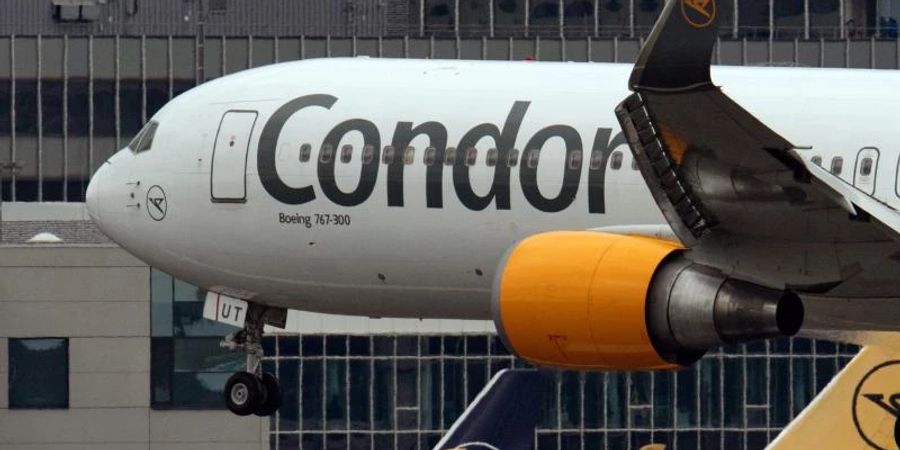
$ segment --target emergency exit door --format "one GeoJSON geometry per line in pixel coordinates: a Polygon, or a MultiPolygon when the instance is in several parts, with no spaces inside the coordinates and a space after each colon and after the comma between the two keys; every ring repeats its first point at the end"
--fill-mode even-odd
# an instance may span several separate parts
{"type": "Polygon", "coordinates": [[[258,113],[254,111],[228,111],[223,116],[221,120],[214,145],[211,173],[211,197],[214,202],[242,202],[246,200],[246,177],[247,159],[250,140],[258,113]]]}

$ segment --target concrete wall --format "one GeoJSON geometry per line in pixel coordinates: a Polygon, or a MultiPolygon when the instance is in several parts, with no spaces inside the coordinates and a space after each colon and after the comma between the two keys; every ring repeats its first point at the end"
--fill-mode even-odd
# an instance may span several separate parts
{"type": "MultiPolygon", "coordinates": [[[[2,246],[0,250],[0,450],[47,449],[259,449],[268,447],[268,421],[255,418],[237,418],[223,411],[154,411],[150,409],[150,358],[149,267],[115,246],[2,246]],[[69,408],[60,410],[8,410],[8,337],[69,337],[69,408]]],[[[24,215],[34,218],[34,210],[24,215]]]]}

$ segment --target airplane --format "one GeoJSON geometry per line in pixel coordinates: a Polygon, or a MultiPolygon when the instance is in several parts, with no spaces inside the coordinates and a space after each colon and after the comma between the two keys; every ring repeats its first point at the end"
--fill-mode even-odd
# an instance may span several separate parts
{"type": "Polygon", "coordinates": [[[104,233],[143,261],[208,290],[204,316],[242,328],[225,339],[227,346],[247,353],[247,367],[226,382],[225,401],[232,413],[266,415],[278,410],[278,379],[261,371],[263,325],[284,326],[287,309],[376,317],[492,319],[503,341],[514,354],[538,366],[582,370],[675,370],[697,361],[710,347],[827,329],[851,341],[855,331],[900,329],[895,299],[900,297],[898,152],[890,124],[900,75],[894,71],[710,66],[719,20],[728,5],[711,0],[669,0],[634,64],[439,61],[354,58],[299,61],[257,68],[213,80],[178,96],[156,113],[135,139],[98,168],[85,194],[88,212],[104,233]]]}

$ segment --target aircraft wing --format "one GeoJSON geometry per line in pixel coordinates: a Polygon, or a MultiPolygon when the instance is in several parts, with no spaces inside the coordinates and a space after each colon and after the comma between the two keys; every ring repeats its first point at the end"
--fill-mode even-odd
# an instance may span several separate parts
{"type": "Polygon", "coordinates": [[[900,216],[898,212],[800,157],[796,147],[723,93],[710,78],[710,60],[718,33],[717,21],[732,3],[712,0],[669,0],[639,56],[629,82],[632,93],[615,111],[649,189],[677,237],[690,248],[692,259],[721,268],[725,272],[770,285],[781,285],[800,292],[833,293],[854,297],[897,295],[900,285],[888,279],[900,275],[900,264],[894,258],[900,254],[900,216]],[[883,281],[849,284],[854,278],[872,280],[877,269],[883,281]]]}

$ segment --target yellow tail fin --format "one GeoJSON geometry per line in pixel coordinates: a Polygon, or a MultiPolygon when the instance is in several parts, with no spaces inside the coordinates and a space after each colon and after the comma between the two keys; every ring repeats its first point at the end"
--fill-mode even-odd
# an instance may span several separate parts
{"type": "Polygon", "coordinates": [[[773,450],[824,449],[854,450],[859,449],[900,450],[900,345],[888,346],[867,346],[841,371],[819,395],[776,439],[768,448],[773,450]]]}

